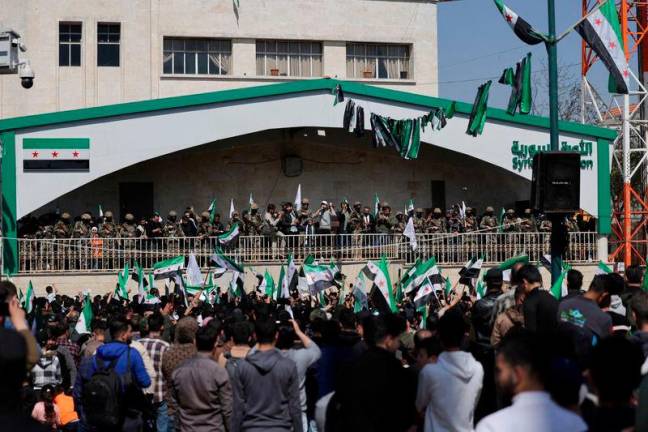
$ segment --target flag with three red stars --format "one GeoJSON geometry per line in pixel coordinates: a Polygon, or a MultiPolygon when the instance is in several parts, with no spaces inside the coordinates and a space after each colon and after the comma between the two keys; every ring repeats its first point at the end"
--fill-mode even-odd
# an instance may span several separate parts
{"type": "Polygon", "coordinates": [[[505,5],[502,0],[494,0],[496,6],[506,21],[521,40],[530,45],[538,44],[544,41],[543,35],[538,32],[525,20],[520,17],[512,10],[505,5]]]}
{"type": "Polygon", "coordinates": [[[394,313],[398,310],[389,273],[389,263],[384,256],[378,261],[369,261],[362,271],[367,278],[373,282],[373,288],[377,289],[380,292],[390,311],[394,313]]]}
{"type": "Polygon", "coordinates": [[[89,139],[85,138],[24,138],[22,144],[23,172],[41,172],[46,171],[59,172],[88,172],[90,163],[90,146],[89,139]]]}
{"type": "Polygon", "coordinates": [[[625,54],[619,18],[614,1],[607,0],[601,7],[592,13],[576,27],[577,31],[605,65],[610,73],[609,90],[612,93],[628,94],[628,90],[630,74],[629,67],[625,54]]]}

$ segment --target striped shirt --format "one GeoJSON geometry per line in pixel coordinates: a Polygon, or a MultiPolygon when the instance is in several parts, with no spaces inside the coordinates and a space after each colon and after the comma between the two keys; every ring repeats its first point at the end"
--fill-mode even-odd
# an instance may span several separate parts
{"type": "Polygon", "coordinates": [[[154,369],[156,373],[152,383],[153,397],[155,404],[164,401],[166,390],[166,383],[162,371],[162,363],[163,355],[169,347],[169,343],[157,338],[145,338],[137,341],[143,345],[153,362],[154,369]]]}

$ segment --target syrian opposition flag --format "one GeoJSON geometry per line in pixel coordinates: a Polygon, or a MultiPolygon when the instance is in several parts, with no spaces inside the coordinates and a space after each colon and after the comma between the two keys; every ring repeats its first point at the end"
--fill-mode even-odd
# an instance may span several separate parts
{"type": "Polygon", "coordinates": [[[144,275],[143,269],[136,260],[133,270],[132,277],[138,284],[138,297],[139,303],[142,303],[145,299],[147,295],[147,291],[146,286],[147,288],[148,283],[144,275]]]}
{"type": "Polygon", "coordinates": [[[403,236],[407,237],[409,239],[410,247],[414,252],[417,248],[417,242],[415,230],[412,217],[409,217],[407,224],[403,232],[403,236]]]}
{"type": "Polygon", "coordinates": [[[482,134],[485,125],[487,113],[487,107],[490,88],[492,81],[489,80],[478,88],[478,91],[473,104],[466,133],[474,137],[482,134]]]}
{"type": "Polygon", "coordinates": [[[421,265],[420,259],[418,259],[403,276],[401,279],[399,284],[404,294],[407,294],[413,291],[416,287],[415,283],[416,277],[417,268],[421,265]]]}
{"type": "Polygon", "coordinates": [[[130,275],[128,263],[126,263],[122,271],[118,272],[118,283],[114,294],[117,297],[127,300],[129,299],[127,285],[129,278],[129,273],[130,275]]]}
{"type": "Polygon", "coordinates": [[[260,283],[257,290],[263,293],[269,297],[273,297],[275,289],[275,285],[274,280],[266,268],[264,275],[260,279],[260,283]]]}
{"type": "Polygon", "coordinates": [[[289,298],[291,289],[295,289],[298,283],[298,270],[294,262],[292,254],[289,254],[285,271],[282,264],[281,270],[276,297],[276,299],[283,298],[289,298]]]}
{"type": "Polygon", "coordinates": [[[476,285],[475,289],[475,293],[478,300],[482,298],[485,295],[486,291],[486,286],[483,279],[484,277],[484,273],[483,269],[481,269],[479,275],[476,285]]]}
{"type": "Polygon", "coordinates": [[[434,296],[434,291],[440,286],[432,283],[429,279],[426,279],[420,287],[417,292],[413,300],[414,303],[417,309],[427,304],[430,298],[430,297],[434,296]]]}
{"type": "Polygon", "coordinates": [[[240,232],[238,223],[234,223],[228,231],[218,236],[217,237],[218,241],[220,245],[225,246],[229,245],[238,237],[240,232]]]}
{"type": "Polygon", "coordinates": [[[359,313],[364,309],[368,309],[368,305],[366,289],[366,282],[364,274],[360,272],[353,286],[354,308],[354,313],[359,313]]]}
{"type": "Polygon", "coordinates": [[[28,286],[24,299],[22,304],[23,308],[27,314],[31,313],[33,309],[33,305],[34,291],[33,285],[31,280],[30,279],[28,286]]]}
{"type": "Polygon", "coordinates": [[[216,268],[220,269],[224,269],[224,271],[233,271],[242,274],[244,271],[243,265],[237,264],[233,259],[223,254],[217,247],[210,258],[212,263],[216,268]]]}
{"type": "Polygon", "coordinates": [[[511,276],[511,271],[514,266],[518,264],[529,264],[529,258],[527,254],[522,254],[517,256],[510,258],[505,261],[498,266],[499,269],[502,270],[503,276],[504,281],[510,282],[511,276]]]}
{"type": "Polygon", "coordinates": [[[431,257],[430,259],[418,266],[415,278],[415,286],[418,287],[424,283],[429,280],[432,284],[436,285],[440,285],[443,280],[438,267],[436,261],[435,257],[431,257]]]}
{"type": "Polygon", "coordinates": [[[608,274],[613,272],[611,268],[606,264],[602,261],[599,261],[596,271],[595,270],[596,275],[604,274],[608,274]]]}
{"type": "Polygon", "coordinates": [[[478,278],[480,274],[482,265],[483,263],[483,259],[472,258],[471,260],[467,262],[459,272],[460,278],[459,284],[460,283],[464,285],[472,286],[472,280],[478,278]]]}
{"type": "Polygon", "coordinates": [[[161,261],[154,264],[153,269],[153,274],[155,279],[166,279],[171,278],[180,273],[185,267],[185,260],[184,256],[178,256],[173,258],[161,261]]]}
{"type": "Polygon", "coordinates": [[[502,207],[498,216],[498,231],[499,233],[503,232],[503,228],[505,215],[506,212],[504,208],[502,207]]]}
{"type": "Polygon", "coordinates": [[[91,304],[90,299],[87,294],[84,298],[83,305],[82,309],[75,327],[76,332],[81,335],[82,334],[91,333],[91,324],[93,317],[93,313],[91,304]]]}
{"type": "Polygon", "coordinates": [[[612,0],[607,0],[602,6],[593,12],[584,20],[576,26],[576,30],[590,47],[598,56],[605,65],[610,73],[609,92],[614,93],[628,94],[630,71],[625,55],[620,23],[615,5],[612,0]]]}
{"type": "Polygon", "coordinates": [[[232,278],[229,284],[228,291],[231,298],[239,297],[243,297],[243,289],[244,283],[240,273],[235,271],[232,274],[232,278]]]}
{"type": "Polygon", "coordinates": [[[87,138],[24,138],[22,143],[23,153],[23,172],[89,172],[90,160],[90,140],[87,138]]]}
{"type": "Polygon", "coordinates": [[[502,0],[494,0],[496,6],[499,11],[518,37],[524,42],[530,45],[535,45],[545,41],[541,34],[536,31],[529,23],[520,17],[513,11],[504,4],[502,0]]]}
{"type": "Polygon", "coordinates": [[[309,288],[309,292],[313,295],[323,291],[328,288],[335,285],[335,277],[338,270],[336,266],[324,264],[303,264],[302,269],[307,284],[309,288]]]}
{"type": "Polygon", "coordinates": [[[362,269],[365,275],[369,280],[373,281],[373,285],[380,291],[391,311],[395,313],[397,309],[396,301],[392,289],[392,285],[389,273],[389,264],[385,257],[382,257],[380,261],[368,261],[367,265],[362,269]]]}
{"type": "Polygon", "coordinates": [[[208,209],[209,215],[209,219],[210,223],[213,223],[215,218],[216,212],[216,201],[214,198],[211,203],[208,209]]]}

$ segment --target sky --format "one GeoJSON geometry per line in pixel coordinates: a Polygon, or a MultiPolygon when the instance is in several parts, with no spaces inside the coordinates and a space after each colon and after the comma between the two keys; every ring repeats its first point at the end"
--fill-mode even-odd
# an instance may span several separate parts
{"type": "MultiPolygon", "coordinates": [[[[496,83],[504,68],[515,65],[527,52],[532,52],[532,80],[543,79],[547,82],[547,56],[544,44],[527,45],[517,37],[496,8],[492,0],[459,0],[438,5],[439,87],[439,96],[472,103],[478,87],[489,79],[493,79],[488,106],[506,108],[510,87],[496,83]]],[[[543,0],[505,0],[505,4],[539,31],[545,33],[547,29],[547,2],[543,0]]],[[[559,68],[566,68],[576,78],[580,78],[580,36],[573,32],[558,44],[559,68]]],[[[561,34],[581,17],[581,0],[556,0],[556,33],[561,34]]],[[[593,86],[604,95],[607,103],[607,73],[603,65],[597,62],[587,76],[593,86]]],[[[546,101],[547,97],[543,94],[538,96],[546,101]]]]}

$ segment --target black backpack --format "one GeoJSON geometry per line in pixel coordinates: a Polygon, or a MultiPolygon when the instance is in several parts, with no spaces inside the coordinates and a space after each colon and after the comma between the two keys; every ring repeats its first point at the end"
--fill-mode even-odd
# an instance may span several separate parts
{"type": "Polygon", "coordinates": [[[130,346],[127,351],[127,371],[124,381],[116,371],[115,367],[119,357],[107,364],[97,356],[96,361],[97,369],[90,379],[83,385],[82,392],[82,398],[86,421],[90,425],[102,429],[111,429],[121,427],[125,416],[125,412],[122,400],[123,389],[127,387],[130,376],[130,346]]]}

